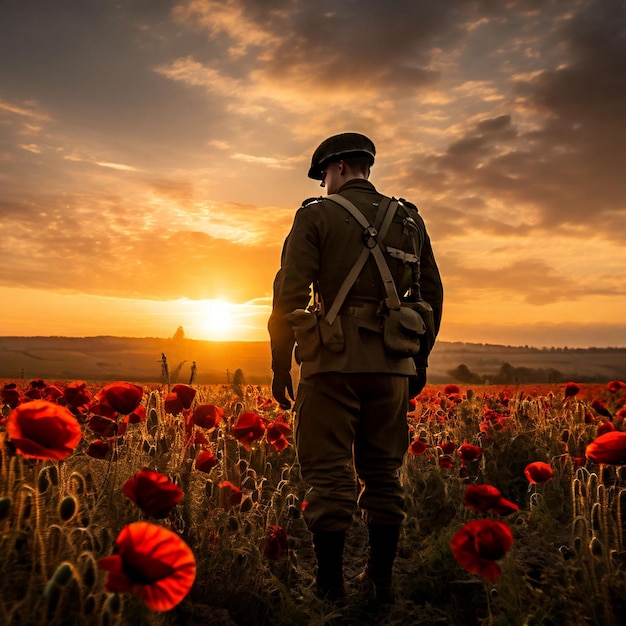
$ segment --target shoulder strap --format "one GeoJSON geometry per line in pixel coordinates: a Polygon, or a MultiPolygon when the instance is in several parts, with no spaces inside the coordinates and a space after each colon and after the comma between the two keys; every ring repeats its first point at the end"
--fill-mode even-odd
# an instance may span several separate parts
{"type": "Polygon", "coordinates": [[[364,248],[351,270],[344,280],[325,319],[326,323],[332,325],[351,288],[362,270],[370,254],[372,254],[376,262],[384,284],[386,295],[386,303],[388,307],[396,309],[400,307],[400,302],[392,276],[379,243],[377,239],[383,240],[390,226],[398,207],[398,202],[394,199],[383,199],[376,214],[375,223],[381,223],[379,233],[370,223],[362,212],[351,202],[339,194],[332,194],[326,197],[346,209],[364,229],[364,233],[367,237],[364,248]]]}

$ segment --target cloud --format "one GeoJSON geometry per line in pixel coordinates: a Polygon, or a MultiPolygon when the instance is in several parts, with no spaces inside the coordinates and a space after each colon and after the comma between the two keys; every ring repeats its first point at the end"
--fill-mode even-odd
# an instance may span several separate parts
{"type": "Polygon", "coordinates": [[[571,302],[595,296],[622,296],[622,287],[620,278],[608,274],[597,276],[590,280],[563,272],[549,263],[539,258],[528,258],[511,261],[499,261],[497,255],[490,254],[485,260],[491,260],[491,264],[482,266],[467,260],[445,256],[441,259],[445,268],[446,290],[453,294],[452,300],[457,304],[461,302],[470,302],[480,294],[484,295],[491,294],[493,298],[502,301],[510,298],[539,307],[566,301],[571,302]]]}
{"type": "Polygon", "coordinates": [[[29,285],[33,287],[71,293],[98,294],[131,298],[173,299],[183,297],[194,299],[224,297],[225,293],[233,301],[242,302],[263,296],[271,290],[271,277],[279,265],[280,245],[276,237],[277,224],[283,218],[288,229],[289,214],[278,209],[243,205],[196,205],[193,189],[184,184],[153,181],[147,189],[157,190],[166,203],[165,209],[156,210],[150,198],[129,186],[131,199],[137,203],[128,211],[128,197],[102,194],[64,194],[59,197],[32,196],[28,201],[0,203],[0,212],[6,232],[0,243],[0,257],[11,259],[11,263],[0,265],[0,284],[4,286],[29,285]]]}
{"type": "Polygon", "coordinates": [[[415,154],[402,180],[408,185],[413,178],[426,182],[426,188],[420,189],[428,201],[460,209],[464,199],[471,197],[484,199],[483,205],[474,209],[466,205],[462,208],[470,221],[483,220],[486,211],[503,224],[499,232],[519,236],[520,230],[507,228],[511,221],[523,222],[529,236],[545,237],[555,232],[561,235],[601,237],[618,245],[626,243],[626,231],[621,225],[625,217],[626,180],[622,174],[622,163],[626,162],[626,127],[623,122],[626,111],[626,41],[623,36],[624,7],[618,3],[587,2],[581,5],[579,11],[555,20],[551,40],[560,42],[560,54],[553,67],[525,74],[512,75],[505,102],[497,105],[498,114],[473,116],[456,128],[457,136],[442,149],[425,154],[415,154]]]}
{"type": "MultiPolygon", "coordinates": [[[[17,104],[0,99],[0,111],[6,114],[12,114],[22,118],[26,118],[37,123],[50,121],[50,116],[44,112],[36,110],[37,105],[34,103],[24,103],[17,104]]],[[[35,125],[35,127],[31,126],[31,128],[37,128],[35,125]]]]}

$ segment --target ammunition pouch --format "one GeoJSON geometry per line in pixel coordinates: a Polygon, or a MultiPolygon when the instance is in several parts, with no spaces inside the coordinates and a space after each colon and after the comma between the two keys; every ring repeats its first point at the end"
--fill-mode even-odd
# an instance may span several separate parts
{"type": "Polygon", "coordinates": [[[319,319],[319,331],[321,344],[331,352],[336,353],[340,353],[344,351],[345,347],[345,340],[341,317],[337,316],[331,325],[324,319],[319,319]]]}
{"type": "Polygon", "coordinates": [[[297,363],[304,361],[311,361],[316,357],[320,346],[320,337],[317,314],[311,311],[303,309],[297,309],[285,316],[287,320],[291,323],[292,328],[297,345],[295,355],[297,363]]]}
{"type": "Polygon", "coordinates": [[[388,309],[383,315],[383,339],[386,350],[390,355],[400,357],[414,357],[419,354],[426,336],[426,325],[420,314],[415,310],[407,306],[401,306],[397,309],[388,309]]]}
{"type": "Polygon", "coordinates": [[[338,316],[331,326],[314,311],[302,309],[297,309],[285,316],[291,324],[297,344],[296,349],[296,360],[299,364],[304,361],[311,361],[316,358],[322,345],[331,352],[340,353],[345,349],[345,340],[341,320],[338,316]]]}
{"type": "Polygon", "coordinates": [[[436,335],[433,309],[429,303],[420,299],[420,300],[405,303],[404,306],[408,307],[417,312],[421,317],[425,326],[425,333],[422,347],[420,351],[420,356],[427,358],[435,343],[436,335]]]}

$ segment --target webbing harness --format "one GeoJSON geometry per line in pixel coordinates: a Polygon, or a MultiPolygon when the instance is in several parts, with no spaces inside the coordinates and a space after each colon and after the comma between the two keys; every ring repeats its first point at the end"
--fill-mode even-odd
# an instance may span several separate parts
{"type": "Polygon", "coordinates": [[[380,204],[374,220],[376,224],[380,224],[378,229],[372,225],[363,213],[351,202],[339,194],[332,194],[326,197],[347,210],[357,221],[364,228],[363,235],[365,246],[358,258],[339,289],[331,307],[324,319],[327,324],[332,325],[338,314],[350,290],[356,281],[364,266],[370,254],[373,256],[383,281],[386,295],[385,304],[390,309],[399,309],[401,304],[393,278],[380,244],[386,235],[400,203],[395,199],[384,199],[380,204]]]}

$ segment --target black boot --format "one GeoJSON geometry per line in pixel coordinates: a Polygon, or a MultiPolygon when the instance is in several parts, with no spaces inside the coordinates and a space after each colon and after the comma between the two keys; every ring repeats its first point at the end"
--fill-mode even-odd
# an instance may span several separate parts
{"type": "Polygon", "coordinates": [[[392,604],[396,601],[392,583],[392,571],[398,545],[400,530],[400,526],[376,525],[369,524],[368,528],[369,538],[369,550],[368,561],[364,575],[374,586],[376,602],[380,604],[392,604]]]}
{"type": "Polygon", "coordinates": [[[345,595],[343,572],[343,555],[345,540],[345,531],[317,531],[312,533],[317,562],[317,593],[320,598],[334,602],[342,599],[345,595]]]}

